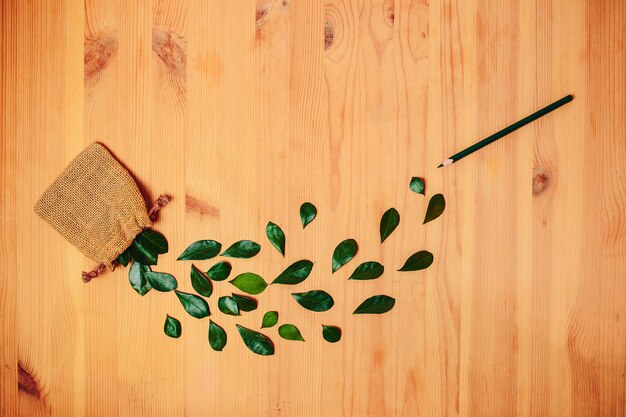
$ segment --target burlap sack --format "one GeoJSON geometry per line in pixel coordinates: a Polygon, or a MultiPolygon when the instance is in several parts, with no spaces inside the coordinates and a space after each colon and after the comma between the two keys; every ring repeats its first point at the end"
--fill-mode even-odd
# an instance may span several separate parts
{"type": "Polygon", "coordinates": [[[50,224],[70,242],[92,259],[111,269],[118,255],[128,248],[136,237],[143,229],[152,225],[143,197],[132,177],[108,151],[105,147],[98,143],[93,143],[80,153],[65,169],[40,198],[34,208],[35,212],[50,224]]]}

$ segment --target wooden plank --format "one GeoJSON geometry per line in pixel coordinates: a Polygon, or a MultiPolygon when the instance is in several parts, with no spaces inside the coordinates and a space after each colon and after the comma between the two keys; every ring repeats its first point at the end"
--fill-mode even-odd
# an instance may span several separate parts
{"type": "Polygon", "coordinates": [[[12,103],[10,113],[15,125],[15,130],[8,132],[8,140],[14,148],[12,165],[16,183],[12,199],[15,232],[12,250],[15,261],[15,295],[18,305],[15,328],[9,334],[16,338],[17,352],[16,362],[9,366],[18,366],[18,406],[13,415],[48,415],[54,408],[62,414],[72,408],[71,393],[65,387],[73,385],[73,365],[77,314],[71,298],[66,297],[79,282],[63,280],[64,260],[69,252],[74,252],[68,243],[48,244],[57,233],[33,214],[32,208],[42,191],[64,166],[65,145],[65,89],[63,81],[65,74],[65,2],[8,2],[13,29],[7,37],[15,37],[15,43],[6,50],[10,71],[8,79],[14,91],[8,96],[12,103]],[[33,254],[36,254],[35,268],[33,273],[33,254]]]}
{"type": "Polygon", "coordinates": [[[0,206],[0,262],[3,266],[0,272],[0,340],[2,346],[0,353],[0,416],[16,415],[18,407],[18,378],[19,372],[16,328],[17,304],[17,257],[15,252],[17,231],[15,202],[12,198],[17,190],[17,182],[14,175],[16,163],[16,141],[11,139],[16,137],[18,128],[15,104],[17,97],[17,86],[15,82],[18,74],[16,65],[11,65],[17,41],[16,30],[16,15],[13,5],[6,1],[0,8],[0,53],[1,57],[0,80],[0,151],[1,164],[0,171],[1,196],[3,202],[0,206]]]}
{"type": "MultiPolygon", "coordinates": [[[[442,1],[273,0],[213,2],[199,0],[85,1],[4,1],[0,21],[0,146],[2,201],[0,205],[0,416],[50,415],[435,416],[542,416],[625,415],[626,333],[623,328],[626,261],[624,230],[626,136],[626,6],[614,1],[499,2],[494,0],[442,1]],[[228,245],[242,238],[262,243],[262,254],[248,260],[232,260],[234,274],[255,271],[270,281],[297,258],[315,261],[313,275],[297,287],[271,286],[257,297],[260,308],[238,317],[225,316],[217,310],[217,297],[237,292],[228,282],[216,283],[210,302],[213,320],[229,333],[225,351],[215,353],[207,342],[207,321],[187,316],[174,295],[152,292],[142,298],[127,286],[127,269],[119,268],[84,286],[79,272],[94,266],[31,211],[38,196],[81,149],[96,139],[106,145],[135,176],[148,203],[163,191],[173,197],[154,227],[168,236],[170,251],[154,269],[174,273],[182,291],[193,291],[188,277],[191,263],[174,260],[193,240],[211,238],[228,245]],[[436,169],[439,160],[567,93],[575,94],[575,102],[451,167],[436,169]],[[297,324],[307,342],[283,341],[275,329],[264,329],[277,346],[274,357],[256,357],[242,344],[234,324],[258,329],[265,311],[279,310],[281,323],[297,324]],[[331,293],[337,305],[325,314],[303,311],[290,293],[321,288],[331,293]],[[396,307],[386,315],[357,317],[350,313],[364,298],[381,292],[396,297],[396,307]],[[350,236],[360,243],[357,258],[333,275],[330,260],[335,244],[350,236]],[[436,261],[429,270],[415,273],[395,272],[408,256],[421,248],[433,251],[436,261]],[[367,260],[381,261],[387,269],[381,279],[364,283],[346,280],[356,265],[367,260]],[[381,246],[377,230],[381,214],[391,206],[401,211],[401,227],[381,246]],[[428,198],[439,191],[446,195],[447,211],[433,223],[421,225],[428,198]],[[287,254],[284,258],[266,241],[265,226],[271,219],[287,234],[287,254]],[[303,201],[314,202],[319,217],[303,231],[297,211],[303,201]],[[162,331],[166,313],[182,320],[183,337],[170,340],[162,331]],[[328,344],[321,338],[321,324],[339,325],[344,333],[341,343],[328,344]],[[411,176],[426,177],[426,197],[407,189],[411,176]]],[[[218,260],[195,262],[204,271],[218,260]]]]}
{"type": "MultiPolygon", "coordinates": [[[[131,126],[123,126],[123,115],[132,114],[134,102],[127,102],[130,91],[121,89],[121,76],[127,62],[121,63],[122,45],[133,41],[120,38],[120,6],[118,1],[91,1],[85,3],[84,30],[84,109],[82,114],[84,127],[83,147],[94,141],[100,141],[136,175],[139,157],[133,159],[137,152],[124,152],[125,145],[135,138],[125,138],[121,133],[125,127],[129,129],[137,125],[136,119],[131,126]]],[[[104,280],[95,279],[84,290],[85,307],[84,314],[85,395],[85,411],[87,415],[101,416],[117,414],[118,406],[126,396],[134,394],[126,388],[120,399],[118,385],[126,386],[117,377],[119,362],[126,355],[135,353],[124,345],[124,353],[117,349],[120,333],[125,334],[128,328],[132,329],[146,319],[145,308],[125,328],[119,329],[117,321],[121,302],[118,298],[119,287],[108,286],[104,280]],[[107,300],[104,305],[96,300],[107,300]]],[[[136,301],[129,305],[139,311],[140,303],[136,301]]],[[[91,268],[88,261],[82,268],[91,268]]],[[[127,298],[132,294],[123,293],[127,298]]]]}
{"type": "Polygon", "coordinates": [[[581,203],[582,211],[580,222],[584,225],[581,235],[579,270],[575,296],[571,300],[568,324],[567,347],[572,383],[572,415],[596,414],[603,415],[624,415],[626,384],[624,377],[626,365],[626,334],[621,322],[626,312],[626,306],[622,301],[622,295],[626,293],[626,263],[623,258],[626,253],[626,230],[624,224],[626,193],[626,173],[623,162],[626,155],[626,119],[626,43],[626,5],[622,2],[585,3],[586,26],[585,65],[586,74],[584,103],[587,107],[584,117],[584,135],[580,141],[585,157],[582,167],[582,189],[587,191],[581,203]]]}

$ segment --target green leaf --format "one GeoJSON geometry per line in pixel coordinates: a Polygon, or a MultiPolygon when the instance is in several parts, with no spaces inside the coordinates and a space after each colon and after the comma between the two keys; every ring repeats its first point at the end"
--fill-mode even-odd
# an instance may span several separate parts
{"type": "Polygon", "coordinates": [[[163,292],[168,292],[177,289],[177,280],[171,275],[166,273],[147,271],[143,274],[145,274],[148,282],[155,290],[163,292]]]}
{"type": "Polygon", "coordinates": [[[351,280],[366,280],[375,279],[379,277],[383,274],[384,270],[384,266],[378,262],[371,261],[362,263],[358,266],[349,278],[351,280]]]}
{"type": "Polygon", "coordinates": [[[276,325],[278,321],[278,312],[276,311],[269,311],[264,314],[264,315],[261,328],[267,328],[272,327],[276,325]]]}
{"type": "Polygon", "coordinates": [[[130,248],[128,248],[118,256],[117,261],[120,264],[125,267],[127,267],[131,260],[132,259],[130,253],[130,248]]]}
{"type": "Polygon", "coordinates": [[[317,214],[317,209],[311,202],[306,202],[301,205],[300,210],[300,215],[303,227],[303,229],[310,223],[314,220],[317,214]]]}
{"type": "Polygon", "coordinates": [[[423,224],[425,224],[437,218],[444,212],[445,208],[445,197],[441,194],[436,194],[430,199],[423,224]]]}
{"type": "Polygon", "coordinates": [[[309,260],[299,260],[294,263],[285,269],[271,284],[281,284],[294,285],[300,283],[306,279],[309,275],[313,267],[313,262],[309,260]]]}
{"type": "Polygon", "coordinates": [[[232,297],[228,296],[223,296],[218,299],[218,308],[222,313],[235,316],[239,316],[239,308],[236,302],[232,297]]]}
{"type": "Polygon", "coordinates": [[[321,312],[326,311],[333,307],[334,303],[332,296],[326,292],[322,290],[311,290],[311,291],[300,293],[292,293],[292,295],[299,304],[306,309],[317,312],[321,312]]]}
{"type": "Polygon", "coordinates": [[[129,280],[131,285],[134,290],[142,296],[146,294],[152,287],[148,282],[145,273],[151,270],[149,266],[140,263],[134,260],[129,270],[129,280]]]}
{"type": "Polygon", "coordinates": [[[343,241],[335,248],[332,259],[332,272],[335,272],[353,258],[356,254],[358,250],[357,242],[353,239],[347,239],[343,241]]]}
{"type": "Polygon", "coordinates": [[[164,333],[168,336],[174,338],[179,338],[181,335],[182,329],[180,321],[173,317],[167,315],[164,325],[164,333]]]}
{"type": "Polygon", "coordinates": [[[193,243],[179,256],[177,260],[205,260],[210,259],[218,255],[222,247],[220,243],[216,241],[212,240],[200,240],[193,243]]]}
{"type": "Polygon", "coordinates": [[[162,234],[151,229],[145,229],[140,233],[136,236],[135,240],[142,246],[147,250],[152,253],[157,255],[164,254],[168,252],[168,243],[166,238],[162,234]]]}
{"type": "Polygon", "coordinates": [[[256,255],[260,251],[261,247],[258,243],[248,240],[242,240],[235,243],[222,253],[221,256],[237,258],[250,258],[256,255]]]}
{"type": "Polygon", "coordinates": [[[233,292],[232,297],[238,306],[240,311],[249,312],[255,310],[258,306],[257,300],[251,297],[235,294],[233,292]]]}
{"type": "Polygon", "coordinates": [[[339,327],[335,326],[322,325],[323,329],[323,338],[330,343],[335,343],[339,341],[341,339],[342,333],[341,329],[339,327]]]}
{"type": "Polygon", "coordinates": [[[237,275],[233,280],[228,281],[240,290],[248,294],[256,295],[264,291],[268,284],[259,275],[249,272],[237,275]]]}
{"type": "Polygon", "coordinates": [[[412,177],[412,178],[410,182],[410,188],[413,192],[424,195],[425,193],[425,189],[424,182],[423,178],[417,177],[412,177]]]}
{"type": "Polygon", "coordinates": [[[395,299],[386,295],[377,295],[369,298],[362,302],[352,314],[379,314],[384,313],[392,309],[395,303],[395,299]]]}
{"type": "Polygon", "coordinates": [[[278,332],[281,337],[287,340],[300,341],[305,341],[297,327],[291,324],[284,324],[279,327],[278,332]]]}
{"type": "Polygon", "coordinates": [[[380,226],[380,231],[381,243],[383,243],[390,234],[395,230],[398,225],[400,221],[400,216],[398,212],[395,208],[389,208],[383,215],[381,219],[380,226]]]}
{"type": "Polygon", "coordinates": [[[142,264],[147,265],[157,265],[158,254],[152,252],[147,248],[144,247],[138,240],[134,240],[130,247],[130,251],[132,259],[142,264]]]}
{"type": "Polygon", "coordinates": [[[191,294],[175,290],[177,296],[185,310],[192,316],[196,318],[203,318],[209,316],[210,314],[208,303],[202,298],[193,294],[191,294]]]}
{"type": "Polygon", "coordinates": [[[432,264],[434,259],[433,254],[427,251],[419,251],[409,257],[406,261],[404,265],[399,271],[416,271],[428,268],[432,264]]]}
{"type": "Polygon", "coordinates": [[[208,277],[193,264],[192,264],[190,273],[190,277],[192,285],[195,291],[199,294],[206,297],[211,297],[213,290],[213,286],[211,282],[208,277]]]}
{"type": "Polygon", "coordinates": [[[223,328],[216,324],[210,320],[209,325],[209,335],[208,337],[210,346],[216,351],[222,351],[225,346],[227,342],[227,335],[223,328]]]}
{"type": "Polygon", "coordinates": [[[281,228],[277,225],[270,221],[266,227],[266,234],[269,240],[276,249],[284,256],[285,254],[285,246],[286,240],[285,235],[281,228]]]}
{"type": "Polygon", "coordinates": [[[237,324],[237,328],[246,346],[253,352],[260,355],[273,355],[275,350],[272,341],[265,335],[261,333],[244,327],[237,324]]]}
{"type": "Polygon", "coordinates": [[[228,278],[231,272],[232,268],[231,263],[223,261],[212,266],[207,272],[208,277],[214,281],[222,281],[228,278]]]}

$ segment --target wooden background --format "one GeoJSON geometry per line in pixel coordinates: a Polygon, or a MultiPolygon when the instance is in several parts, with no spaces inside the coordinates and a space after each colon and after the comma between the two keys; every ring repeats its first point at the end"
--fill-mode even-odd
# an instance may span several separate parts
{"type": "Polygon", "coordinates": [[[626,3],[621,0],[372,0],[258,0],[139,0],[4,0],[1,8],[0,170],[0,415],[10,416],[624,416],[626,388],[626,3]],[[94,265],[31,211],[36,199],[78,152],[96,139],[104,143],[138,178],[149,201],[163,191],[174,197],[155,227],[168,237],[171,249],[155,269],[175,273],[183,290],[190,290],[189,263],[175,262],[177,255],[196,238],[214,238],[226,244],[248,237],[265,245],[259,257],[234,263],[236,271],[256,271],[269,280],[290,263],[304,256],[317,262],[312,276],[297,287],[272,287],[260,296],[258,311],[230,318],[216,311],[216,298],[233,290],[227,282],[219,283],[210,303],[215,321],[226,328],[230,339],[223,353],[213,352],[207,342],[207,321],[186,316],[174,295],[152,292],[142,298],[130,288],[124,268],[83,285],[79,273],[94,265]],[[258,328],[263,313],[271,308],[302,329],[306,343],[284,341],[270,328],[277,352],[273,357],[258,357],[246,349],[235,331],[235,323],[258,328]],[[435,169],[446,156],[570,92],[577,97],[570,105],[451,167],[435,169]],[[416,175],[427,178],[427,196],[444,192],[448,207],[440,220],[421,226],[427,199],[408,191],[409,178],[416,175]],[[298,308],[289,293],[318,287],[331,292],[338,303],[330,312],[317,314],[298,308]],[[397,297],[396,307],[387,315],[352,317],[351,312],[362,299],[381,292],[397,297]],[[331,249],[348,236],[360,243],[359,256],[340,272],[330,275],[331,249]],[[358,261],[381,260],[388,269],[381,279],[366,283],[345,280],[358,261]],[[434,252],[436,262],[428,271],[403,274],[394,272],[410,254],[423,248],[434,252]],[[402,213],[401,227],[382,245],[377,242],[380,214],[393,205],[402,213]],[[268,219],[280,224],[287,234],[287,257],[283,260],[263,236],[268,219]],[[299,204],[307,200],[316,203],[320,216],[303,232],[298,217],[299,204]],[[181,319],[184,333],[178,341],[165,337],[162,328],[166,313],[181,319]],[[345,338],[334,346],[321,340],[321,323],[341,325],[345,338]]]}

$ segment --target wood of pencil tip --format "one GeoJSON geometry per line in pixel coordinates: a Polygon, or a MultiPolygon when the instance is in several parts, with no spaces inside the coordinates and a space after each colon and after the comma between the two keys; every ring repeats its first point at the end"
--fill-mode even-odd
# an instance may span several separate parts
{"type": "Polygon", "coordinates": [[[532,122],[566,104],[573,100],[573,95],[567,95],[561,99],[543,108],[520,120],[491,135],[484,139],[453,155],[441,163],[438,167],[439,168],[450,165],[495,141],[532,122]]]}

